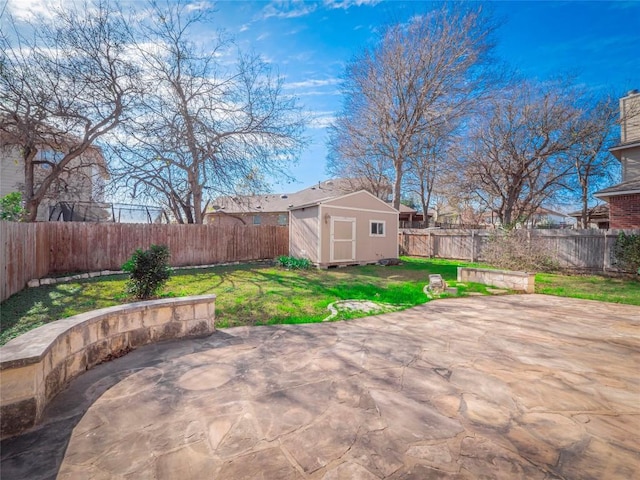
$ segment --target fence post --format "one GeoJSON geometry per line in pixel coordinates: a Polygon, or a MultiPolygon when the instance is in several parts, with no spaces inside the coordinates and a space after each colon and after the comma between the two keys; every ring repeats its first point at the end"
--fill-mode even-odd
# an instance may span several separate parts
{"type": "Polygon", "coordinates": [[[608,246],[607,242],[608,234],[608,230],[604,230],[604,238],[603,259],[603,272],[607,272],[607,268],[610,268],[610,258],[608,246]]]}
{"type": "Polygon", "coordinates": [[[471,230],[471,262],[475,262],[475,230],[471,230]]]}

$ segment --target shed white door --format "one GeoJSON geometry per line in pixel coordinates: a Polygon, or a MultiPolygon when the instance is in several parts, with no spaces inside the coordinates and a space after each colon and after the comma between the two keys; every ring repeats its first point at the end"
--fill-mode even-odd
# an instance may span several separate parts
{"type": "Polygon", "coordinates": [[[351,261],[355,260],[356,250],[356,219],[343,217],[331,217],[330,246],[330,262],[341,261],[351,261]]]}

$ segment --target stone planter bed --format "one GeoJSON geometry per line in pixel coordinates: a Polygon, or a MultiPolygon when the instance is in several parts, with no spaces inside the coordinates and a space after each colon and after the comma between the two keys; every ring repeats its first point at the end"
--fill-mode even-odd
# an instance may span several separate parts
{"type": "Polygon", "coordinates": [[[164,340],[209,335],[215,331],[215,294],[146,301],[110,307],[80,314],[45,325],[21,335],[0,348],[0,434],[2,438],[17,434],[35,425],[39,420],[45,407],[55,395],[64,389],[70,380],[98,364],[123,354],[139,346],[164,340]]]}
{"type": "Polygon", "coordinates": [[[511,289],[528,293],[535,293],[535,273],[515,271],[495,270],[478,268],[462,267],[457,267],[457,282],[472,282],[487,285],[511,289]]]}

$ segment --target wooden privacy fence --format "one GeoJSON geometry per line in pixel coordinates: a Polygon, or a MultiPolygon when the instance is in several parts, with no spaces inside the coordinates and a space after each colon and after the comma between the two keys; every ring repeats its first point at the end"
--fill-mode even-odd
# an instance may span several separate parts
{"type": "Polygon", "coordinates": [[[1,301],[24,288],[29,280],[59,273],[110,270],[119,270],[136,248],[148,249],[151,244],[163,244],[169,246],[172,266],[193,266],[238,261],[246,261],[266,259],[288,254],[288,228],[280,226],[169,225],[88,223],[62,222],[27,223],[0,222],[0,238],[2,245],[0,252],[0,270],[2,274],[1,301]]]}
{"type": "MultiPolygon", "coordinates": [[[[618,234],[622,230],[578,230],[556,229],[532,229],[526,231],[528,237],[547,252],[554,256],[561,268],[581,270],[605,271],[613,268],[613,250],[618,234]]],[[[406,230],[399,233],[400,251],[405,255],[477,261],[485,260],[484,249],[491,236],[497,232],[489,230],[406,230]]],[[[640,230],[624,230],[628,233],[640,234],[640,230]]]]}

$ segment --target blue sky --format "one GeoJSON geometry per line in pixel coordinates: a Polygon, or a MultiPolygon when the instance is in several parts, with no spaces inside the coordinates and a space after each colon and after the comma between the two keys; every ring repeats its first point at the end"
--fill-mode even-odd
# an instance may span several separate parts
{"type": "MultiPolygon", "coordinates": [[[[285,1],[269,2],[221,1],[214,4],[206,1],[194,0],[193,5],[202,8],[214,8],[211,29],[224,29],[242,50],[260,54],[284,77],[286,93],[296,96],[314,118],[307,131],[311,142],[300,158],[299,164],[291,169],[297,184],[279,184],[278,179],[273,179],[273,191],[294,191],[326,178],[326,128],[342,105],[338,87],[346,63],[364,47],[375,40],[377,31],[386,24],[404,21],[438,4],[431,2],[414,2],[363,0],[326,0],[319,2],[285,1]]],[[[622,94],[633,88],[640,88],[640,0],[599,2],[506,1],[485,3],[502,23],[496,34],[496,56],[526,76],[542,79],[572,74],[584,88],[622,94]]],[[[15,10],[41,7],[46,0],[9,0],[9,5],[15,10]]],[[[135,7],[143,5],[143,1],[129,0],[135,7]]]]}
{"type": "MultiPolygon", "coordinates": [[[[233,35],[242,48],[250,48],[261,54],[273,64],[285,78],[287,91],[296,95],[315,117],[309,132],[312,143],[302,155],[298,166],[291,169],[299,184],[275,186],[277,190],[290,190],[326,178],[326,127],[340,107],[341,101],[338,87],[346,62],[363,47],[375,40],[376,32],[388,22],[403,21],[435,4],[428,2],[370,2],[366,0],[345,0],[320,3],[300,2],[218,2],[217,20],[233,35]]],[[[561,75],[576,75],[578,82],[588,89],[610,91],[619,94],[640,86],[640,1],[628,2],[492,2],[488,4],[502,24],[496,34],[496,55],[527,76],[543,79],[561,75]]]]}

